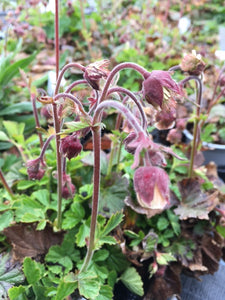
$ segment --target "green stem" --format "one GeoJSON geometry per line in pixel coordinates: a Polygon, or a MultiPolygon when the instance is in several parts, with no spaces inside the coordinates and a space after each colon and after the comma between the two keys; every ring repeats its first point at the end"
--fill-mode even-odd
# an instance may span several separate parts
{"type": "Polygon", "coordinates": [[[117,170],[115,171],[119,172],[118,166],[119,166],[120,159],[122,147],[122,141],[120,141],[119,146],[117,153],[117,164],[116,164],[117,166],[117,170]]]}
{"type": "Polygon", "coordinates": [[[81,268],[80,272],[82,272],[86,271],[89,265],[94,252],[95,244],[95,234],[97,221],[98,209],[99,196],[100,182],[100,161],[101,139],[101,131],[100,127],[94,127],[92,130],[93,135],[94,151],[94,172],[93,181],[94,185],[92,203],[91,225],[90,226],[90,235],[88,248],[84,262],[81,268]]]}
{"type": "MultiPolygon", "coordinates": [[[[55,101],[52,105],[53,109],[53,113],[54,125],[56,136],[56,144],[57,166],[57,177],[58,181],[57,188],[58,205],[57,214],[57,227],[60,231],[61,230],[62,220],[62,158],[60,150],[60,136],[59,134],[61,125],[60,118],[58,115],[57,103],[56,105],[55,101]]],[[[59,1],[55,0],[55,47],[56,69],[56,80],[58,83],[59,71],[59,1]]]]}
{"type": "Polygon", "coordinates": [[[190,164],[189,169],[188,176],[190,179],[193,175],[194,161],[194,159],[197,153],[197,149],[199,145],[200,142],[198,134],[199,121],[201,108],[202,92],[202,83],[201,79],[195,76],[189,76],[182,81],[181,84],[184,84],[190,80],[195,80],[197,86],[196,87],[196,100],[197,104],[196,113],[196,117],[194,123],[193,139],[192,144],[190,160],[190,164]]]}

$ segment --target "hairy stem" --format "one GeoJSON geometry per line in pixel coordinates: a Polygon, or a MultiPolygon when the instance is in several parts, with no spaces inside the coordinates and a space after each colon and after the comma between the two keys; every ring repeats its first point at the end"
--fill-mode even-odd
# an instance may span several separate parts
{"type": "Polygon", "coordinates": [[[99,196],[100,182],[100,161],[101,139],[101,128],[99,127],[94,127],[92,131],[93,135],[94,153],[94,175],[93,182],[94,186],[93,190],[92,207],[90,234],[88,248],[84,262],[81,268],[80,272],[86,271],[88,267],[94,252],[95,244],[95,234],[97,221],[98,209],[99,196]]]}
{"type": "Polygon", "coordinates": [[[73,67],[79,69],[83,72],[85,72],[85,67],[78,63],[70,63],[66,65],[65,65],[61,71],[59,75],[56,83],[55,94],[56,95],[59,91],[60,84],[64,74],[68,69],[73,67]]]}
{"type": "Polygon", "coordinates": [[[199,121],[201,107],[202,93],[202,80],[195,76],[189,76],[180,83],[183,84],[184,84],[190,80],[195,80],[196,84],[197,84],[196,95],[196,100],[197,104],[196,111],[196,117],[194,123],[193,138],[191,151],[190,162],[189,171],[188,175],[190,179],[193,175],[194,159],[197,153],[197,150],[200,142],[198,134],[199,130],[199,121]]]}
{"type": "MultiPolygon", "coordinates": [[[[40,124],[37,110],[36,103],[36,97],[32,92],[31,95],[31,99],[33,110],[36,126],[36,128],[40,128],[40,124]]],[[[41,149],[43,146],[43,141],[42,136],[40,132],[38,132],[38,135],[41,149]]]]}
{"type": "Polygon", "coordinates": [[[145,78],[149,72],[144,68],[137,64],[130,62],[124,62],[126,63],[122,63],[113,68],[113,69],[108,76],[104,86],[103,89],[101,96],[99,100],[99,104],[100,103],[104,100],[107,95],[107,92],[109,88],[110,84],[112,81],[115,75],[120,71],[124,69],[133,69],[137,71],[139,73],[145,78]]]}

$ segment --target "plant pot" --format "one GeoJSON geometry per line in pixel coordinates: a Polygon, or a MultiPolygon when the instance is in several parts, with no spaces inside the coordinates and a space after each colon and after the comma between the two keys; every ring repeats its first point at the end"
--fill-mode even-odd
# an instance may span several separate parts
{"type": "MultiPolygon", "coordinates": [[[[225,163],[225,145],[217,144],[212,143],[202,142],[202,146],[206,149],[203,152],[203,153],[205,160],[205,164],[207,164],[211,161],[214,161],[218,167],[218,170],[221,166],[225,167],[224,165],[220,165],[225,163]]],[[[189,131],[185,129],[183,132],[184,135],[186,139],[186,142],[190,142],[193,138],[193,136],[189,131]]]]}
{"type": "Polygon", "coordinates": [[[181,276],[182,282],[182,288],[181,299],[184,300],[198,300],[202,299],[206,300],[210,300],[214,299],[219,300],[224,300],[225,296],[225,284],[224,286],[225,278],[225,264],[222,260],[220,263],[219,269],[215,274],[211,275],[205,275],[201,277],[201,281],[198,281],[194,278],[183,275],[181,276]]]}

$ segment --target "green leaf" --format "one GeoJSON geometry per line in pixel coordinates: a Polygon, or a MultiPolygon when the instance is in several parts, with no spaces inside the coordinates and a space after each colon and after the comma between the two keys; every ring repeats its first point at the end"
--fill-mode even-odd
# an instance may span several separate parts
{"type": "Polygon", "coordinates": [[[84,296],[86,298],[97,299],[95,298],[99,295],[100,287],[100,283],[98,278],[94,272],[86,271],[88,272],[82,272],[82,273],[78,275],[78,287],[80,294],[84,296]]]}
{"type": "Polygon", "coordinates": [[[136,294],[140,296],[144,296],[143,283],[140,276],[134,267],[130,267],[122,274],[120,278],[124,285],[131,291],[136,294]]]}
{"type": "Polygon", "coordinates": [[[36,185],[36,182],[34,181],[26,180],[22,180],[18,182],[17,187],[19,190],[25,190],[31,187],[36,185]]]}
{"type": "Polygon", "coordinates": [[[102,285],[104,286],[101,286],[99,293],[99,295],[95,298],[91,298],[94,300],[109,300],[113,299],[113,294],[112,289],[111,287],[107,285],[102,285]]]}
{"type": "Polygon", "coordinates": [[[38,224],[36,229],[39,230],[44,230],[45,226],[46,228],[47,222],[46,220],[41,220],[38,224]]]}
{"type": "Polygon", "coordinates": [[[50,197],[49,191],[46,189],[43,189],[36,191],[31,194],[35,197],[33,198],[37,199],[41,204],[43,204],[44,207],[45,205],[46,209],[47,209],[49,205],[50,197]]]}
{"type": "Polygon", "coordinates": [[[33,211],[31,212],[25,212],[23,216],[21,216],[21,222],[27,223],[31,223],[39,221],[45,218],[45,215],[42,209],[33,209],[33,211]]]}
{"type": "Polygon", "coordinates": [[[69,122],[65,122],[65,126],[66,125],[68,129],[64,129],[60,134],[68,134],[72,132],[78,131],[85,128],[90,127],[90,123],[88,119],[88,121],[84,120],[80,121],[76,121],[78,122],[73,121],[69,122]]]}
{"type": "Polygon", "coordinates": [[[157,222],[157,228],[161,231],[162,231],[168,227],[169,223],[167,219],[163,217],[160,217],[157,222]]]}
{"type": "Polygon", "coordinates": [[[108,258],[109,254],[109,253],[110,252],[105,249],[101,250],[98,250],[100,251],[95,252],[92,259],[94,259],[92,260],[96,262],[100,261],[104,261],[108,258]]]}
{"type": "MultiPolygon", "coordinates": [[[[20,114],[26,112],[33,112],[33,107],[31,102],[22,102],[20,103],[16,103],[12,105],[6,107],[0,111],[0,116],[7,116],[11,115],[20,114]]],[[[37,103],[37,108],[40,108],[41,106],[41,104],[37,103]]]]}
{"type": "Polygon", "coordinates": [[[156,260],[158,264],[163,265],[167,265],[168,263],[172,261],[176,261],[176,259],[172,254],[168,253],[161,253],[157,252],[156,256],[156,260]]]}
{"type": "Polygon", "coordinates": [[[115,213],[117,214],[112,215],[110,219],[108,221],[104,228],[101,232],[101,236],[105,236],[107,235],[122,222],[124,215],[120,212],[115,213]]]}
{"type": "Polygon", "coordinates": [[[27,280],[29,284],[33,284],[38,282],[41,278],[41,271],[39,266],[37,262],[33,260],[29,257],[26,257],[24,260],[23,265],[23,270],[27,280]]]}
{"type": "Polygon", "coordinates": [[[13,77],[19,73],[19,69],[23,69],[29,65],[33,60],[37,54],[37,51],[35,51],[32,55],[26,58],[19,60],[12,64],[11,64],[5,68],[3,72],[0,73],[0,85],[5,85],[9,83],[13,77]]]}
{"type": "Polygon", "coordinates": [[[70,229],[74,227],[80,222],[82,221],[85,215],[85,211],[83,207],[80,203],[76,202],[73,202],[71,206],[71,210],[69,210],[65,212],[62,227],[64,229],[70,229]]]}
{"type": "Polygon", "coordinates": [[[10,226],[10,225],[13,220],[13,212],[11,211],[8,211],[4,212],[4,213],[0,215],[0,231],[1,231],[5,228],[9,226],[10,226]]]}
{"type": "Polygon", "coordinates": [[[69,273],[68,275],[63,278],[63,280],[61,280],[59,285],[57,289],[57,293],[55,299],[56,300],[63,300],[68,296],[74,292],[77,288],[77,278],[73,273],[69,273]]]}
{"type": "Polygon", "coordinates": [[[3,124],[5,128],[6,129],[8,134],[11,139],[15,139],[19,137],[19,136],[23,136],[24,129],[25,127],[25,123],[19,123],[12,121],[3,121],[3,124]]]}
{"type": "Polygon", "coordinates": [[[0,141],[9,141],[9,137],[2,131],[0,131],[0,141]]]}
{"type": "Polygon", "coordinates": [[[82,224],[79,229],[78,233],[76,235],[76,242],[78,247],[84,247],[86,244],[86,238],[89,237],[90,228],[90,224],[88,227],[87,222],[86,222],[82,224]]]}
{"type": "Polygon", "coordinates": [[[8,297],[9,295],[10,300],[27,300],[26,294],[25,292],[26,290],[24,286],[17,286],[19,287],[14,287],[10,288],[8,292],[8,297]]]}
{"type": "Polygon", "coordinates": [[[126,178],[122,177],[117,177],[116,179],[112,180],[110,185],[107,181],[106,184],[101,187],[100,195],[99,208],[100,212],[101,212],[109,217],[114,213],[121,211],[124,207],[124,200],[125,198],[128,194],[128,182],[126,178]]]}

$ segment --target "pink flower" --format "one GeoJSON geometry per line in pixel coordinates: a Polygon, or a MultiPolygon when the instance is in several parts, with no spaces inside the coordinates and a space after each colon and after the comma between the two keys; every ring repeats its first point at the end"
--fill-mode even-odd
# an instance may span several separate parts
{"type": "Polygon", "coordinates": [[[65,173],[63,173],[63,178],[62,183],[63,181],[62,190],[62,197],[66,199],[70,198],[74,198],[73,197],[75,193],[76,188],[75,187],[72,183],[72,181],[70,175],[69,175],[65,173]]]}
{"type": "Polygon", "coordinates": [[[131,132],[131,134],[130,132],[126,138],[125,138],[123,142],[125,146],[125,150],[129,153],[134,154],[136,149],[136,147],[133,147],[129,145],[132,141],[136,139],[137,136],[135,132],[131,132]]]}
{"type": "Polygon", "coordinates": [[[74,157],[75,157],[80,153],[82,149],[82,145],[81,145],[80,141],[77,136],[77,134],[76,132],[71,135],[67,136],[61,140],[61,148],[64,155],[68,157],[69,160],[74,157]]]}
{"type": "Polygon", "coordinates": [[[169,178],[167,174],[163,169],[157,167],[149,166],[141,167],[137,169],[134,175],[134,187],[137,197],[138,203],[143,207],[149,209],[162,209],[169,204],[170,195],[169,186],[169,178]]]}
{"type": "Polygon", "coordinates": [[[91,86],[92,88],[96,90],[100,90],[100,79],[106,79],[109,73],[109,72],[107,69],[109,62],[108,60],[101,60],[103,61],[96,62],[88,65],[85,69],[84,75],[83,76],[91,86]]]}
{"type": "Polygon", "coordinates": [[[147,102],[156,108],[160,107],[161,109],[164,101],[170,99],[168,98],[173,98],[174,94],[183,95],[183,93],[182,89],[172,78],[169,71],[165,71],[156,70],[145,74],[145,80],[143,81],[142,88],[143,94],[147,102]]]}
{"type": "Polygon", "coordinates": [[[30,179],[37,179],[39,180],[44,176],[45,170],[40,167],[41,160],[39,159],[41,158],[36,158],[38,159],[30,160],[26,163],[28,175],[30,179]]]}

